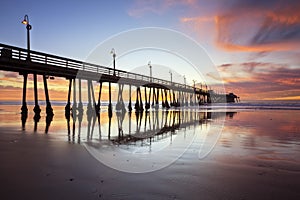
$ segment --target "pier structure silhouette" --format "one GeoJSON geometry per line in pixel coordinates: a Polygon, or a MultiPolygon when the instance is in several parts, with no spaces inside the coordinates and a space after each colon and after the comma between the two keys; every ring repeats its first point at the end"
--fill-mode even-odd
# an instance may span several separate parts
{"type": "Polygon", "coordinates": [[[172,107],[178,107],[202,105],[206,103],[223,102],[234,102],[240,100],[234,93],[226,94],[218,94],[212,90],[208,90],[207,87],[203,88],[196,87],[195,82],[193,86],[135,73],[113,68],[85,62],[63,57],[17,47],[0,43],[0,70],[16,72],[23,76],[22,110],[22,114],[25,121],[28,112],[26,98],[27,84],[28,74],[33,74],[34,90],[34,98],[35,106],[33,110],[37,118],[39,118],[41,110],[38,103],[38,84],[37,75],[42,76],[44,88],[46,104],[46,113],[49,117],[53,116],[53,111],[50,100],[49,95],[47,79],[57,77],[62,77],[69,80],[68,93],[66,101],[65,111],[66,117],[70,117],[71,111],[76,112],[84,112],[82,99],[81,84],[83,80],[87,81],[88,94],[87,112],[94,112],[98,113],[100,110],[102,89],[103,83],[108,83],[108,94],[109,98],[108,109],[108,114],[110,118],[113,114],[112,93],[112,84],[118,84],[118,95],[115,109],[123,112],[127,111],[131,112],[134,108],[136,112],[148,111],[152,107],[157,109],[161,105],[162,108],[168,109],[172,107]],[[126,107],[124,97],[124,85],[129,86],[129,101],[126,107]],[[96,100],[93,85],[95,82],[99,83],[98,99],[96,100]],[[134,106],[131,98],[131,93],[134,86],[136,91],[135,105],[134,106]],[[72,87],[73,89],[73,105],[71,101],[72,87]],[[78,103],[76,98],[77,88],[78,88],[78,103]],[[144,99],[141,91],[144,89],[144,99]],[[76,79],[78,83],[78,87],[76,87],[76,79]]]}

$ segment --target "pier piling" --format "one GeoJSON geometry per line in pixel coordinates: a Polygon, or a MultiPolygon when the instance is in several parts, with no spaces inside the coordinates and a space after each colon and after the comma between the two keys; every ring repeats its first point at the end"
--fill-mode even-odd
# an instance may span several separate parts
{"type": "Polygon", "coordinates": [[[48,89],[47,84],[47,80],[46,75],[43,75],[43,79],[44,87],[46,102],[46,114],[50,116],[51,115],[53,115],[53,111],[50,101],[48,89]]]}
{"type": "Polygon", "coordinates": [[[35,113],[36,114],[40,114],[41,110],[38,104],[38,96],[37,81],[37,74],[33,74],[34,78],[34,94],[35,106],[33,110],[35,113]]]}

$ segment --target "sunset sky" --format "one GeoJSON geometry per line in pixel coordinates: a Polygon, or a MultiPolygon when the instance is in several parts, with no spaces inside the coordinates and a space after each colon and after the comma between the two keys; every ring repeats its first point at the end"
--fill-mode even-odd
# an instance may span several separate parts
{"type": "MultiPolygon", "coordinates": [[[[85,60],[96,46],[111,36],[131,29],[147,27],[160,27],[178,31],[192,38],[204,48],[219,72],[224,82],[226,91],[238,94],[242,100],[300,100],[300,1],[294,0],[271,0],[267,1],[253,0],[213,0],[209,1],[203,0],[141,0],[131,1],[127,0],[111,1],[36,1],[2,0],[0,8],[1,17],[0,42],[6,44],[26,48],[26,29],[21,22],[25,14],[29,14],[30,24],[34,27],[31,31],[31,49],[80,60],[85,60]]],[[[22,77],[15,73],[0,71],[0,100],[21,100],[22,77]]],[[[62,79],[49,80],[50,98],[60,100],[65,99],[68,81],[62,79]]],[[[32,100],[32,92],[28,91],[28,98],[32,100]]],[[[39,88],[44,88],[40,79],[39,88]]],[[[29,91],[33,84],[29,81],[29,91]]],[[[109,51],[106,57],[110,59],[109,51]]]]}

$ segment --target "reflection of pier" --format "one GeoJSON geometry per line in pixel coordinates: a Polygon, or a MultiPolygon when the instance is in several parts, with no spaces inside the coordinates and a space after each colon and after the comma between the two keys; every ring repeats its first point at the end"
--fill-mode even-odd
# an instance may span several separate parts
{"type": "MultiPolygon", "coordinates": [[[[150,112],[138,112],[134,114],[129,113],[127,114],[120,112],[117,113],[115,118],[108,118],[108,122],[102,124],[101,115],[96,115],[93,111],[92,115],[87,114],[87,119],[88,123],[86,128],[86,132],[82,132],[82,126],[81,121],[77,121],[73,119],[73,128],[71,132],[70,121],[68,123],[69,136],[73,135],[71,140],[75,141],[76,131],[78,135],[78,142],[80,142],[80,138],[82,138],[82,134],[86,135],[86,140],[94,140],[96,139],[102,141],[108,140],[116,144],[134,144],[139,141],[144,142],[142,141],[153,142],[176,135],[176,131],[181,130],[191,129],[197,126],[207,125],[212,120],[217,120],[225,117],[225,115],[231,117],[236,113],[232,112],[210,112],[204,111],[200,112],[190,109],[186,109],[184,110],[154,110],[150,112]],[[112,119],[117,123],[117,127],[112,127],[112,119]],[[112,134],[111,128],[119,131],[114,131],[115,134],[112,134]],[[78,130],[75,129],[75,122],[78,130]],[[124,120],[129,123],[124,124],[124,120]],[[95,135],[99,135],[99,137],[95,137],[95,135]],[[98,130],[96,127],[97,124],[98,130]]],[[[69,137],[70,141],[71,137],[69,137]]]]}
{"type": "Polygon", "coordinates": [[[207,84],[205,88],[197,87],[195,83],[191,86],[161,79],[150,76],[123,71],[102,66],[62,57],[24,49],[3,44],[0,44],[1,51],[0,62],[0,70],[17,72],[22,75],[24,79],[23,84],[22,117],[25,122],[28,114],[26,99],[26,91],[28,74],[33,74],[34,92],[34,96],[35,106],[33,110],[36,115],[36,119],[39,118],[41,110],[38,104],[38,99],[37,76],[41,75],[43,79],[46,102],[46,114],[53,117],[53,112],[50,101],[47,83],[47,79],[57,77],[63,77],[69,80],[69,86],[67,102],[65,109],[66,117],[72,112],[82,112],[83,110],[81,87],[83,81],[87,82],[88,96],[87,112],[93,110],[99,113],[100,109],[102,88],[104,84],[108,84],[109,95],[108,112],[109,117],[112,117],[113,110],[112,99],[112,84],[118,85],[118,95],[116,109],[124,112],[126,108],[124,100],[124,89],[127,85],[129,92],[127,110],[130,112],[134,108],[136,112],[142,112],[144,109],[149,110],[151,106],[158,109],[159,105],[163,108],[191,106],[201,105],[205,103],[233,101],[239,98],[232,94],[227,95],[223,94],[219,94],[207,89],[207,84]],[[93,86],[95,82],[99,84],[98,98],[96,103],[95,92],[93,86]],[[131,89],[135,87],[135,105],[132,106],[131,89]],[[73,103],[71,107],[72,86],[73,88],[73,103]],[[76,98],[77,93],[79,97],[78,102],[76,98]]]}

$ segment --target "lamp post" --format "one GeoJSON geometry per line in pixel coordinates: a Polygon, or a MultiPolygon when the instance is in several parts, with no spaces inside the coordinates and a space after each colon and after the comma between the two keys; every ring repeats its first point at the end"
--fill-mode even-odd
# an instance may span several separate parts
{"type": "Polygon", "coordinates": [[[115,76],[116,75],[115,72],[115,59],[116,55],[115,50],[113,47],[110,53],[112,54],[113,58],[113,67],[114,71],[113,69],[113,75],[115,76]]]}
{"type": "Polygon", "coordinates": [[[185,75],[183,75],[185,88],[186,88],[186,79],[185,75]]]}
{"type": "Polygon", "coordinates": [[[152,70],[151,61],[149,61],[148,64],[150,71],[150,82],[152,82],[152,70]]]}
{"type": "Polygon", "coordinates": [[[22,24],[26,25],[27,33],[27,60],[30,60],[30,31],[32,28],[32,27],[29,23],[29,19],[28,15],[25,15],[23,20],[22,23],[22,24]]]}
{"type": "Polygon", "coordinates": [[[169,74],[170,72],[171,83],[172,85],[172,71],[170,69],[169,74]]]}

